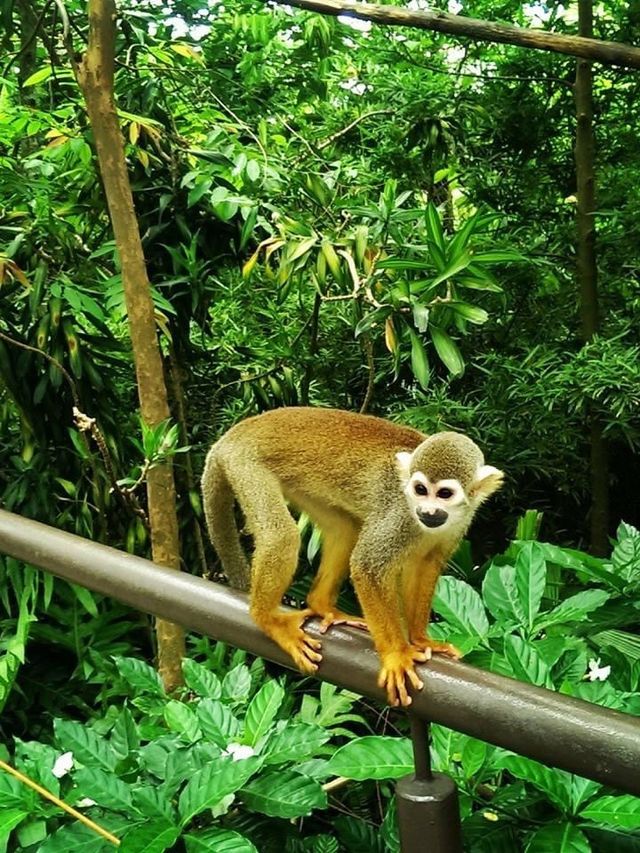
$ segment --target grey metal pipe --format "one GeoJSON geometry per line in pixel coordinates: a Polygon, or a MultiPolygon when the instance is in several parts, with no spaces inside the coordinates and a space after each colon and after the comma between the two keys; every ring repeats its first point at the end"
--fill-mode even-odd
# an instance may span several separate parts
{"type": "MultiPolygon", "coordinates": [[[[640,796],[640,719],[440,657],[419,668],[426,687],[414,696],[412,712],[419,716],[531,758],[640,796]]],[[[119,600],[135,608],[174,621],[188,628],[244,649],[291,668],[290,658],[255,626],[248,613],[247,596],[197,577],[157,566],[151,562],[19,516],[0,510],[0,551],[51,572],[60,577],[119,600]]],[[[385,694],[376,685],[379,662],[368,635],[356,630],[335,626],[323,639],[323,660],[318,677],[382,702],[385,694]]],[[[309,632],[319,637],[317,623],[310,622],[309,632]]]]}

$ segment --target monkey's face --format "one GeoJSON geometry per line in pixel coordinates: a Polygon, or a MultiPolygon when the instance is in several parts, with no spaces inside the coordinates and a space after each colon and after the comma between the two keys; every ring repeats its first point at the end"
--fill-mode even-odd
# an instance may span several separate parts
{"type": "Polygon", "coordinates": [[[485,465],[481,452],[471,440],[458,434],[444,433],[430,437],[412,453],[404,452],[397,454],[398,467],[411,512],[420,524],[425,533],[434,534],[443,533],[447,536],[462,536],[470,523],[478,506],[499,488],[503,480],[502,472],[491,466],[485,465]]]}
{"type": "Polygon", "coordinates": [[[466,527],[473,514],[473,510],[463,488],[457,479],[450,478],[431,482],[423,472],[417,471],[412,474],[405,488],[405,493],[411,509],[419,522],[428,531],[436,532],[447,529],[466,527]]]}

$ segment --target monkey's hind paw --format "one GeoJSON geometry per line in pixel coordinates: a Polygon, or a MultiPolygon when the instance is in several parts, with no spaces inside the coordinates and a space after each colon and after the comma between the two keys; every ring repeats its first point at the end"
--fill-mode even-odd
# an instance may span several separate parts
{"type": "Polygon", "coordinates": [[[431,658],[432,653],[442,654],[457,660],[463,658],[463,653],[455,646],[449,643],[433,640],[426,637],[422,637],[411,641],[411,645],[417,649],[428,653],[428,659],[431,658]]]}
{"type": "Polygon", "coordinates": [[[317,614],[324,617],[319,630],[321,634],[325,634],[332,625],[342,625],[368,631],[368,626],[364,618],[350,615],[338,610],[331,610],[317,614]]]}
{"type": "Polygon", "coordinates": [[[407,681],[416,690],[420,690],[425,686],[415,671],[415,663],[429,660],[430,652],[409,647],[401,651],[388,653],[382,656],[382,666],[377,684],[386,690],[388,703],[393,706],[408,706],[412,703],[412,699],[408,692],[407,681]]]}

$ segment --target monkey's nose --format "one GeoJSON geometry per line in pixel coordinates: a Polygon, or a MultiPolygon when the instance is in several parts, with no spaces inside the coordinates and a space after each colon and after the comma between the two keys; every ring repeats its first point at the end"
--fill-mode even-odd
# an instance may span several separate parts
{"type": "Polygon", "coordinates": [[[431,513],[419,511],[418,516],[419,520],[428,528],[436,528],[442,526],[448,518],[448,513],[442,509],[438,509],[431,513]]]}

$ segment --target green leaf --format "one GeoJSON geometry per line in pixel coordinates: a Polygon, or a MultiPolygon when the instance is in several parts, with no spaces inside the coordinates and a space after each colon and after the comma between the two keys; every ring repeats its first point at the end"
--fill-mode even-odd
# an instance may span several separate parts
{"type": "Polygon", "coordinates": [[[358,780],[373,779],[377,780],[388,779],[396,779],[413,772],[414,768],[412,745],[410,739],[385,736],[365,736],[351,741],[338,749],[328,762],[328,769],[331,774],[358,780]]]}
{"type": "Polygon", "coordinates": [[[192,743],[198,740],[202,735],[196,714],[190,707],[183,703],[175,700],[171,700],[165,705],[164,712],[164,719],[170,729],[180,734],[183,738],[192,743]]]}
{"type": "Polygon", "coordinates": [[[449,244],[449,250],[452,256],[459,254],[462,250],[466,248],[470,238],[478,223],[478,213],[471,216],[456,232],[449,244]]]}
{"type": "Polygon", "coordinates": [[[38,848],[38,853],[78,853],[107,853],[115,850],[114,845],[97,835],[94,831],[79,823],[63,825],[38,848]]]}
{"type": "Polygon", "coordinates": [[[26,807],[33,799],[33,795],[19,780],[14,777],[9,775],[6,771],[0,770],[0,813],[4,813],[5,810],[15,807],[26,807]]]}
{"type": "Polygon", "coordinates": [[[575,826],[568,822],[558,824],[551,824],[538,830],[531,836],[525,849],[525,853],[589,853],[592,849],[587,837],[575,826]]]}
{"type": "Polygon", "coordinates": [[[281,731],[271,737],[268,742],[264,755],[265,764],[277,764],[292,761],[300,762],[310,756],[315,755],[319,748],[330,739],[330,733],[321,727],[313,724],[295,723],[288,725],[281,731]]]}
{"type": "Polygon", "coordinates": [[[12,830],[20,824],[29,814],[29,812],[14,808],[2,808],[0,811],[0,841],[7,838],[12,830]]]}
{"type": "Polygon", "coordinates": [[[437,276],[432,282],[434,286],[454,276],[462,270],[467,268],[472,259],[470,253],[465,251],[452,259],[446,269],[437,276]]]}
{"type": "Polygon", "coordinates": [[[225,747],[239,732],[240,724],[228,707],[221,702],[211,699],[204,699],[197,705],[196,712],[200,726],[205,736],[221,747],[225,747]]]}
{"type": "Polygon", "coordinates": [[[422,388],[426,390],[429,384],[430,374],[427,354],[421,339],[411,327],[408,327],[411,341],[411,365],[413,373],[422,388]]]}
{"type": "Polygon", "coordinates": [[[546,687],[552,687],[552,681],[549,667],[541,657],[535,647],[516,635],[506,635],[505,640],[505,654],[516,678],[523,681],[546,687]]]}
{"type": "Polygon", "coordinates": [[[292,770],[273,769],[266,772],[247,784],[241,792],[242,799],[249,808],[272,817],[293,818],[309,815],[313,810],[327,808],[327,794],[316,780],[301,775],[292,770]]]}
{"type": "Polygon", "coordinates": [[[472,260],[474,264],[489,264],[509,262],[524,262],[528,259],[516,251],[508,250],[495,250],[473,254],[472,260]]]}
{"type": "Polygon", "coordinates": [[[135,689],[136,695],[140,692],[158,696],[163,696],[164,692],[161,680],[157,672],[142,660],[136,658],[115,656],[114,659],[120,675],[135,689]]]}
{"type": "Polygon", "coordinates": [[[72,583],[70,585],[77,599],[88,614],[94,617],[98,617],[98,611],[95,600],[92,593],[87,589],[72,583]]]}
{"type": "Polygon", "coordinates": [[[53,69],[51,65],[49,65],[36,71],[29,76],[23,83],[23,87],[28,87],[37,85],[51,78],[53,73],[53,69]]]}
{"type": "Polygon", "coordinates": [[[578,593],[566,599],[550,612],[539,616],[536,620],[535,625],[536,630],[553,625],[582,620],[588,614],[602,606],[610,597],[610,593],[597,589],[590,589],[578,593]]]}
{"type": "Polygon", "coordinates": [[[182,669],[187,687],[199,696],[214,699],[219,699],[222,694],[222,689],[220,680],[216,674],[212,672],[204,666],[190,659],[186,658],[182,662],[182,669]]]}
{"type": "Polygon", "coordinates": [[[628,830],[640,830],[640,798],[629,795],[608,795],[591,802],[580,814],[581,817],[603,825],[628,830]]]}
{"type": "Polygon", "coordinates": [[[258,853],[257,849],[249,839],[234,831],[216,828],[212,828],[199,833],[190,833],[184,837],[188,853],[258,853]]]}
{"type": "Polygon", "coordinates": [[[524,617],[524,623],[531,630],[539,610],[546,583],[546,562],[542,551],[536,542],[531,541],[525,543],[517,556],[515,568],[515,584],[519,600],[524,617]]]}
{"type": "Polygon", "coordinates": [[[492,564],[485,575],[482,588],[484,603],[499,623],[515,623],[521,625],[525,623],[525,614],[517,591],[514,566],[492,564]]]}
{"type": "Polygon", "coordinates": [[[172,825],[167,820],[160,819],[151,821],[141,826],[135,827],[124,835],[120,848],[121,853],[162,853],[172,847],[180,834],[179,828],[172,825]]]}
{"type": "Polygon", "coordinates": [[[74,775],[74,781],[77,785],[81,795],[94,800],[103,808],[128,814],[133,810],[132,792],[129,786],[113,773],[97,768],[87,768],[79,769],[74,775]]]}
{"type": "Polygon", "coordinates": [[[444,575],[439,578],[436,588],[433,605],[433,609],[442,616],[455,632],[474,637],[485,637],[490,629],[484,606],[478,592],[465,582],[449,575],[444,575]]]}
{"type": "Polygon", "coordinates": [[[407,259],[390,257],[379,261],[376,265],[376,269],[405,270],[426,270],[430,269],[432,265],[429,261],[422,261],[414,259],[407,259]]]}
{"type": "Polygon", "coordinates": [[[224,697],[235,703],[244,703],[248,698],[251,687],[251,679],[250,672],[247,666],[240,664],[226,674],[222,684],[222,692],[224,697]]]}
{"type": "Polygon", "coordinates": [[[443,252],[445,248],[445,242],[441,220],[434,202],[429,202],[425,212],[425,223],[428,236],[443,252]]]}
{"type": "Polygon", "coordinates": [[[105,770],[112,770],[116,767],[117,758],[116,753],[108,742],[89,728],[75,721],[56,719],[54,723],[54,727],[56,742],[63,752],[71,751],[77,761],[89,768],[101,768],[105,770]]]}
{"type": "Polygon", "coordinates": [[[272,724],[285,696],[284,689],[276,681],[272,680],[265,683],[252,700],[248,707],[245,719],[245,728],[243,742],[254,747],[266,733],[272,724]]]}
{"type": "Polygon", "coordinates": [[[571,778],[569,774],[559,770],[549,768],[533,760],[512,754],[497,755],[493,763],[496,768],[508,770],[515,777],[530,783],[545,794],[562,812],[569,810],[571,805],[570,786],[571,778]]]}
{"type": "Polygon", "coordinates": [[[126,757],[140,746],[140,739],[134,718],[129,709],[125,707],[122,710],[112,730],[109,742],[119,758],[122,759],[126,757]]]}
{"type": "Polygon", "coordinates": [[[464,361],[457,345],[444,330],[430,323],[429,331],[436,350],[440,358],[451,373],[455,376],[461,376],[464,372],[464,361]]]}
{"type": "Polygon", "coordinates": [[[254,757],[243,760],[219,759],[195,773],[185,787],[180,795],[178,805],[182,826],[186,825],[194,816],[215,805],[225,797],[238,791],[260,767],[261,761],[254,757]]]}
{"type": "Polygon", "coordinates": [[[450,308],[466,320],[474,324],[480,325],[485,323],[489,319],[489,315],[487,311],[481,308],[464,302],[454,301],[447,303],[449,308],[450,308]]]}

